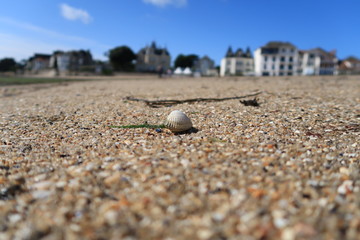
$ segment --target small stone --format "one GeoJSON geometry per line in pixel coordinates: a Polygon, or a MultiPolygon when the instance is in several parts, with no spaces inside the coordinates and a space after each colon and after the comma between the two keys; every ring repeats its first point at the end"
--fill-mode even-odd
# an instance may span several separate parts
{"type": "Polygon", "coordinates": [[[8,216],[9,221],[13,224],[17,223],[18,222],[22,219],[22,216],[19,214],[12,214],[8,216]]]}
{"type": "Polygon", "coordinates": [[[342,195],[346,195],[346,194],[354,192],[353,191],[353,182],[351,180],[347,180],[345,181],[338,187],[337,192],[342,195]]]}

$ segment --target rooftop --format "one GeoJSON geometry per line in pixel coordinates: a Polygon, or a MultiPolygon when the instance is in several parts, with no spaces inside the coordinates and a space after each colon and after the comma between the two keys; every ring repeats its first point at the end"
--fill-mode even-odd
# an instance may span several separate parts
{"type": "Polygon", "coordinates": [[[265,46],[261,47],[263,48],[272,48],[287,47],[291,47],[296,48],[296,46],[289,42],[273,41],[268,42],[265,46]]]}

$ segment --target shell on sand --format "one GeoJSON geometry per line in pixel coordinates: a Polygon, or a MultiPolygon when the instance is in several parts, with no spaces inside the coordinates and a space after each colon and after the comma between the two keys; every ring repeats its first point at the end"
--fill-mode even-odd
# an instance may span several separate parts
{"type": "Polygon", "coordinates": [[[181,111],[177,110],[173,111],[168,115],[168,116],[165,123],[165,126],[173,132],[180,132],[188,130],[192,127],[192,123],[190,119],[186,116],[186,114],[181,111]]]}

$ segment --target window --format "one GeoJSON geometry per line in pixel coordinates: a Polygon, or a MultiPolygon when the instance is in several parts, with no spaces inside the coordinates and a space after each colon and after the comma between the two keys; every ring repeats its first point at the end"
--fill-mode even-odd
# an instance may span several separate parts
{"type": "Polygon", "coordinates": [[[280,70],[283,70],[284,69],[284,65],[282,63],[280,66],[280,70]]]}
{"type": "Polygon", "coordinates": [[[276,54],[281,50],[278,48],[261,48],[261,53],[264,54],[276,54]]]}
{"type": "Polygon", "coordinates": [[[272,60],[274,63],[276,61],[276,57],[273,57],[272,60]]]}
{"type": "Polygon", "coordinates": [[[273,63],[272,67],[272,70],[275,70],[275,65],[273,63]]]}
{"type": "Polygon", "coordinates": [[[289,57],[289,62],[293,62],[293,57],[289,57]]]}
{"type": "Polygon", "coordinates": [[[292,64],[291,66],[290,64],[288,67],[289,70],[292,70],[293,68],[292,64]]]}
{"type": "Polygon", "coordinates": [[[267,56],[264,56],[264,61],[266,62],[268,58],[267,56]]]}
{"type": "Polygon", "coordinates": [[[280,59],[281,62],[285,62],[285,57],[283,55],[280,59]]]}
{"type": "Polygon", "coordinates": [[[236,64],[236,66],[242,66],[243,62],[242,64],[242,61],[237,61],[236,64]]]}
{"type": "Polygon", "coordinates": [[[264,64],[263,69],[266,70],[267,68],[266,64],[264,64]]]}

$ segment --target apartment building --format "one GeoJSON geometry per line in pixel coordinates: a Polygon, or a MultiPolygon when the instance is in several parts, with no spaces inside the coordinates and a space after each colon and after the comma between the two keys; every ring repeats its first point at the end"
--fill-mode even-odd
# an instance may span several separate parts
{"type": "Polygon", "coordinates": [[[298,61],[298,51],[297,47],[292,44],[288,42],[278,42],[274,41],[266,44],[266,45],[255,50],[254,55],[255,71],[255,75],[260,76],[286,76],[297,75],[298,61]]]}
{"type": "Polygon", "coordinates": [[[231,47],[229,47],[225,56],[221,61],[220,70],[220,76],[227,76],[231,75],[236,76],[246,76],[253,75],[254,73],[254,60],[252,56],[251,52],[249,48],[244,52],[241,48],[238,49],[234,52],[231,47]]]}

